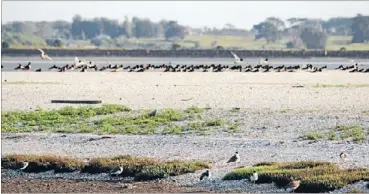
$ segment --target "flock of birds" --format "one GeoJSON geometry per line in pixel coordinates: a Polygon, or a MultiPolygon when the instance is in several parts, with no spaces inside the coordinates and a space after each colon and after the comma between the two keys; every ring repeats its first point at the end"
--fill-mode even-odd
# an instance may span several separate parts
{"type": "MultiPolygon", "coordinates": [[[[285,190],[288,192],[293,192],[300,186],[301,180],[298,180],[293,177],[290,177],[290,182],[285,186],[285,190]]],[[[236,153],[231,157],[228,159],[227,164],[231,163],[235,163],[235,164],[237,168],[237,162],[238,164],[241,160],[240,156],[238,152],[234,152],[236,153]]],[[[110,176],[118,176],[123,173],[124,169],[123,166],[120,166],[115,168],[110,171],[110,176]]],[[[254,170],[252,174],[250,175],[249,180],[254,184],[256,184],[256,182],[259,178],[258,172],[254,170]]],[[[207,170],[201,174],[199,180],[200,178],[200,181],[204,180],[205,178],[210,179],[211,177],[211,171],[207,170]]],[[[340,152],[339,156],[344,163],[347,159],[349,155],[345,152],[340,152]]],[[[22,167],[18,170],[22,171],[26,170],[29,165],[29,162],[25,161],[23,162],[22,163],[22,167]]],[[[88,160],[84,161],[88,163],[88,160]]]]}
{"type": "MultiPolygon", "coordinates": [[[[142,72],[152,70],[161,70],[165,72],[193,72],[197,71],[204,72],[221,72],[229,70],[244,72],[294,72],[298,70],[305,70],[312,73],[318,72],[322,72],[322,70],[327,68],[327,66],[319,67],[315,67],[311,64],[307,64],[304,68],[299,65],[290,66],[282,65],[274,67],[268,63],[268,58],[261,59],[257,65],[246,64],[242,58],[238,57],[235,53],[231,52],[234,58],[234,65],[224,65],[220,64],[216,65],[215,64],[207,65],[202,64],[200,65],[172,65],[169,61],[169,64],[156,65],[152,64],[125,66],[116,64],[116,65],[108,64],[110,65],[98,67],[100,66],[91,61],[84,60],[80,60],[76,56],[72,64],[67,64],[63,66],[58,66],[54,65],[48,68],[49,71],[55,70],[59,72],[62,72],[78,70],[81,72],[94,71],[106,71],[117,72],[121,71],[136,72],[142,72]]],[[[358,72],[369,73],[369,68],[365,69],[361,68],[361,64],[356,63],[355,65],[345,66],[341,65],[335,69],[344,71],[346,70],[351,73],[358,72]]],[[[24,66],[19,63],[15,70],[32,71],[31,62],[28,62],[28,64],[24,66]]],[[[52,60],[42,49],[38,49],[41,53],[40,55],[41,59],[52,60]]],[[[43,72],[42,68],[40,68],[35,70],[35,72],[43,72]]]]}

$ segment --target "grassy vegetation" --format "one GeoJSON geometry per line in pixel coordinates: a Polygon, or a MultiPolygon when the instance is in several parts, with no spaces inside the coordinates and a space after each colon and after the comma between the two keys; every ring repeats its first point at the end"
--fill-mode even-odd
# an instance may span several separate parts
{"type": "Polygon", "coordinates": [[[324,84],[320,84],[318,83],[312,87],[317,88],[354,88],[369,87],[369,84],[348,84],[344,85],[342,84],[338,85],[324,84]]]}
{"type": "Polygon", "coordinates": [[[2,167],[8,169],[18,169],[22,166],[22,162],[26,161],[29,162],[29,166],[25,170],[25,172],[42,172],[51,170],[55,170],[55,172],[64,172],[79,171],[83,173],[108,173],[115,168],[122,166],[124,170],[120,176],[130,176],[135,177],[136,180],[150,180],[170,176],[174,176],[197,171],[202,169],[211,168],[211,164],[203,161],[182,161],[178,160],[170,161],[163,161],[152,158],[139,156],[126,155],[114,157],[96,158],[91,159],[87,164],[77,159],[68,157],[63,157],[51,155],[7,155],[2,158],[2,167]]]}
{"type": "MultiPolygon", "coordinates": [[[[227,36],[205,35],[187,35],[184,40],[178,40],[175,42],[183,48],[187,49],[191,48],[206,49],[210,49],[213,42],[217,42],[216,46],[222,46],[229,49],[235,48],[240,49],[283,49],[288,50],[285,44],[289,41],[288,37],[274,43],[267,44],[264,38],[256,40],[253,36],[227,36]]],[[[76,42],[77,46],[64,49],[98,49],[102,50],[107,49],[125,50],[122,46],[128,49],[144,48],[159,49],[170,49],[172,45],[172,41],[167,41],[163,38],[133,38],[119,40],[117,41],[125,44],[118,46],[114,44],[110,45],[104,45],[99,48],[92,45],[90,40],[77,40],[76,42]]],[[[11,43],[11,48],[19,49],[26,48],[37,48],[41,46],[46,49],[61,49],[51,46],[47,46],[45,41],[41,38],[37,36],[31,36],[19,34],[9,36],[5,41],[11,43]],[[31,46],[33,45],[39,45],[37,46],[31,46]]],[[[347,50],[369,50],[369,43],[351,43],[352,36],[329,36],[327,41],[326,50],[340,50],[343,46],[347,50]]]]}
{"type": "Polygon", "coordinates": [[[231,124],[228,129],[229,129],[230,134],[231,133],[234,133],[239,131],[239,128],[240,124],[238,123],[233,123],[235,124],[231,124]]]}
{"type": "Polygon", "coordinates": [[[323,138],[324,136],[323,134],[316,131],[312,132],[310,132],[305,134],[299,137],[306,140],[318,140],[323,138]]]}
{"type": "Polygon", "coordinates": [[[227,130],[228,121],[217,119],[200,121],[202,113],[207,109],[192,106],[184,110],[166,109],[160,109],[155,116],[150,116],[151,110],[141,110],[133,111],[128,107],[120,105],[108,105],[106,104],[101,107],[82,107],[76,108],[70,107],[66,107],[56,110],[44,110],[40,109],[32,112],[18,111],[7,112],[2,115],[2,132],[21,132],[46,131],[68,133],[97,133],[102,134],[106,133],[111,134],[167,134],[180,135],[186,133],[198,133],[204,135],[209,131],[219,128],[223,130],[227,130]],[[119,115],[110,115],[118,112],[130,112],[129,114],[119,115]],[[93,117],[98,115],[108,115],[103,117],[93,117]]]}
{"type": "Polygon", "coordinates": [[[16,85],[31,84],[63,84],[59,82],[33,82],[17,81],[10,82],[6,81],[8,82],[2,82],[2,84],[12,84],[16,85]]]}
{"type": "Polygon", "coordinates": [[[279,112],[284,114],[292,111],[292,109],[284,109],[279,112]]]}
{"type": "Polygon", "coordinates": [[[82,168],[84,164],[83,162],[75,158],[50,155],[23,155],[15,154],[13,155],[8,155],[2,158],[2,167],[6,169],[18,169],[22,166],[22,162],[29,161],[29,166],[25,170],[25,172],[42,172],[51,170],[55,170],[56,173],[61,172],[70,172],[75,171],[82,168]]]}
{"type": "Polygon", "coordinates": [[[326,192],[341,188],[349,184],[362,180],[369,180],[369,169],[340,169],[338,165],[329,162],[311,161],[302,161],[298,162],[287,162],[283,163],[269,162],[260,163],[248,168],[241,168],[227,174],[223,178],[223,180],[237,180],[248,179],[254,170],[259,173],[259,178],[255,183],[270,183],[274,182],[277,186],[284,187],[290,182],[290,177],[294,177],[296,179],[301,181],[300,187],[295,191],[298,192],[311,193],[322,192],[326,192]]]}
{"type": "Polygon", "coordinates": [[[354,126],[337,126],[333,129],[332,129],[328,132],[319,131],[314,131],[306,133],[300,136],[300,138],[307,140],[319,140],[323,139],[332,140],[351,140],[357,143],[361,143],[363,141],[367,139],[369,140],[369,129],[365,129],[360,126],[356,125],[352,125],[354,126]]]}
{"type": "Polygon", "coordinates": [[[119,105],[115,105],[105,104],[100,107],[82,107],[76,108],[70,107],[66,107],[56,110],[45,110],[39,109],[35,111],[31,112],[21,111],[13,111],[2,113],[2,132],[18,132],[39,131],[43,131],[47,130],[51,128],[56,128],[65,126],[70,125],[75,125],[84,121],[91,117],[98,115],[106,115],[119,112],[130,111],[131,109],[125,106],[119,105]]]}
{"type": "Polygon", "coordinates": [[[231,109],[231,112],[240,112],[240,108],[234,107],[231,109]]]}

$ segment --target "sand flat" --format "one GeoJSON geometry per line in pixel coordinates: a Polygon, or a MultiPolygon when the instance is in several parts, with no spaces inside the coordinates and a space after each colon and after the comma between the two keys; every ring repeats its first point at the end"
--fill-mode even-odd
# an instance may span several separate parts
{"type": "Polygon", "coordinates": [[[89,72],[85,73],[75,72],[58,73],[54,72],[44,72],[40,73],[30,72],[2,72],[2,111],[19,109],[24,110],[34,109],[38,106],[45,108],[57,108],[66,104],[51,104],[51,100],[61,99],[66,100],[101,100],[105,103],[114,104],[123,104],[135,109],[148,108],[184,108],[192,105],[203,106],[209,106],[215,108],[224,108],[237,107],[255,109],[265,109],[278,110],[282,109],[315,110],[346,110],[350,109],[361,110],[369,110],[369,74],[361,73],[352,73],[337,71],[328,71],[320,73],[297,72],[293,73],[241,73],[237,72],[207,73],[196,72],[192,73],[165,73],[155,72],[133,73],[89,72]],[[302,85],[302,88],[294,88],[295,85],[302,85]],[[326,86],[316,87],[318,83],[326,86]]]}

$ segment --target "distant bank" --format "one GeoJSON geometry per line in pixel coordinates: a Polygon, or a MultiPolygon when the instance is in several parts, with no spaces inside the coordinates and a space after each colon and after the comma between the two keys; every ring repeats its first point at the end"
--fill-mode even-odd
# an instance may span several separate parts
{"type": "MultiPolygon", "coordinates": [[[[190,57],[213,58],[228,58],[233,57],[228,50],[143,50],[133,50],[101,49],[42,49],[51,56],[57,57],[70,56],[76,56],[83,57],[87,56],[104,57],[112,56],[113,57],[190,57]]],[[[285,57],[304,58],[311,57],[328,57],[351,58],[369,58],[369,51],[327,51],[326,56],[324,50],[320,51],[316,50],[312,51],[296,50],[295,51],[289,50],[236,50],[235,52],[240,58],[255,57],[276,57],[280,58],[285,57]]],[[[36,56],[41,54],[37,49],[1,49],[2,56],[36,56]]]]}

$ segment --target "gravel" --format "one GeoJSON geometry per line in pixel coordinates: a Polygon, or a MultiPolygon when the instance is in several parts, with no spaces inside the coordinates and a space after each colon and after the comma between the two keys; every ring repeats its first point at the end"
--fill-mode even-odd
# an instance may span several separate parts
{"type": "MultiPolygon", "coordinates": [[[[362,167],[369,168],[369,143],[367,139],[360,144],[347,140],[326,141],[302,140],[298,137],[309,132],[318,131],[324,134],[337,125],[359,125],[366,131],[369,127],[369,87],[337,87],[317,88],[313,87],[316,83],[327,84],[368,84],[368,77],[364,74],[353,74],[338,72],[326,72],[315,74],[299,72],[291,74],[249,74],[227,73],[218,74],[212,73],[177,74],[146,73],[140,74],[88,73],[84,74],[76,73],[44,73],[40,74],[3,72],[2,79],[8,81],[59,82],[63,84],[4,84],[2,88],[2,112],[16,109],[29,110],[40,106],[44,108],[58,108],[65,105],[48,103],[53,99],[102,99],[104,103],[123,104],[135,109],[186,108],[192,105],[203,107],[208,106],[212,108],[204,114],[202,120],[215,119],[223,119],[233,123],[240,123],[239,133],[228,133],[220,128],[205,136],[193,135],[112,135],[113,138],[87,141],[91,138],[102,137],[96,134],[70,134],[42,133],[2,134],[2,154],[53,154],[85,158],[131,154],[171,160],[178,159],[184,160],[189,159],[209,160],[214,162],[214,166],[211,170],[212,176],[210,180],[199,181],[199,176],[203,171],[168,178],[175,180],[178,185],[185,187],[196,187],[212,189],[221,192],[242,192],[286,192],[270,184],[254,185],[245,180],[237,181],[220,181],[224,175],[236,167],[225,162],[237,151],[241,154],[241,166],[250,166],[256,163],[266,161],[281,161],[321,160],[337,163],[344,168],[362,167]],[[338,156],[343,150],[350,156],[345,164],[341,163],[338,156]],[[232,107],[241,107],[240,112],[231,112],[232,107]],[[297,84],[304,85],[304,88],[291,88],[297,84]],[[193,98],[189,101],[181,101],[183,100],[193,98]]],[[[3,169],[2,178],[11,178],[22,176],[32,179],[51,179],[57,177],[51,172],[36,174],[19,175],[17,172],[3,169]]],[[[91,175],[75,173],[57,174],[57,176],[68,179],[109,180],[105,174],[91,175]]]]}

